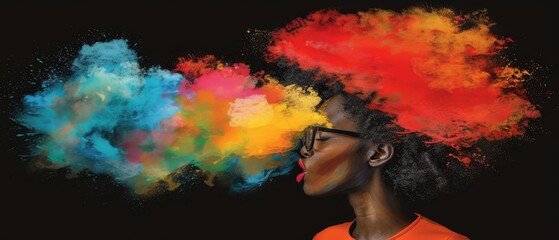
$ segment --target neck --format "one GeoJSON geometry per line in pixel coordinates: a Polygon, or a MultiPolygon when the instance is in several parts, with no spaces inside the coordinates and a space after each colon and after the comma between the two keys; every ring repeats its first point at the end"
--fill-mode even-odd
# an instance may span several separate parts
{"type": "Polygon", "coordinates": [[[399,204],[392,191],[388,190],[382,180],[380,172],[377,170],[373,173],[371,181],[356,191],[349,194],[349,202],[353,208],[356,216],[356,226],[352,234],[356,239],[386,239],[396,234],[409,225],[416,217],[405,209],[399,204]]]}

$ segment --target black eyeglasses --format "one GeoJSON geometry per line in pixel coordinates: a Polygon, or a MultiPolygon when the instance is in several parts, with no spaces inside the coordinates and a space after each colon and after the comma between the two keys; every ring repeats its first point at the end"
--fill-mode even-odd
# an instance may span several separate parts
{"type": "Polygon", "coordinates": [[[361,137],[361,135],[360,134],[356,132],[329,128],[318,126],[309,126],[305,131],[305,135],[303,139],[303,143],[305,148],[307,151],[311,151],[313,149],[315,140],[316,134],[318,131],[335,133],[340,134],[342,134],[354,137],[361,137]]]}

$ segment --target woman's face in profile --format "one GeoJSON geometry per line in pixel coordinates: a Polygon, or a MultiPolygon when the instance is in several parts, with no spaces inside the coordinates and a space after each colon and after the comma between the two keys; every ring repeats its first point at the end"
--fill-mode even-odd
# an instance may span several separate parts
{"type": "MultiPolygon", "coordinates": [[[[353,189],[363,182],[363,177],[370,177],[370,169],[364,154],[359,154],[358,149],[361,138],[331,132],[317,131],[314,140],[314,145],[312,151],[307,151],[304,146],[301,150],[302,156],[309,156],[302,159],[306,170],[304,178],[304,192],[310,196],[320,196],[343,192],[353,189]]],[[[329,121],[334,129],[350,131],[357,131],[356,121],[352,119],[343,111],[343,96],[336,96],[324,104],[321,109],[326,113],[329,121]]]]}

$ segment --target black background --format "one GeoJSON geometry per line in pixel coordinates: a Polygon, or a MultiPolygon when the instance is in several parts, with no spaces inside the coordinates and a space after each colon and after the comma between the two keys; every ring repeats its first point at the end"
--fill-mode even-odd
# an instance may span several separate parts
{"type": "Polygon", "coordinates": [[[0,239],[38,237],[81,238],[88,237],[113,238],[117,236],[129,238],[233,239],[309,239],[324,227],[352,219],[352,212],[344,197],[311,198],[304,195],[300,186],[294,182],[295,173],[277,178],[263,186],[259,191],[243,195],[231,195],[219,187],[209,188],[200,184],[148,199],[138,199],[128,194],[127,189],[114,184],[105,176],[66,178],[63,171],[34,171],[21,159],[27,152],[24,140],[14,136],[23,130],[9,118],[24,96],[40,90],[40,82],[53,71],[60,72],[67,68],[82,44],[117,38],[127,38],[138,53],[143,67],[158,65],[170,70],[180,56],[211,54],[230,61],[245,61],[242,50],[246,48],[246,29],[275,30],[293,19],[323,8],[335,8],[343,12],[353,12],[370,8],[402,9],[413,5],[450,7],[464,14],[487,7],[490,16],[497,24],[493,29],[499,34],[516,39],[510,54],[523,66],[539,65],[539,83],[530,85],[535,93],[530,95],[531,100],[542,106],[541,133],[511,152],[509,164],[495,174],[461,193],[420,206],[420,213],[474,239],[550,239],[557,236],[556,221],[552,221],[553,159],[557,159],[558,140],[554,136],[557,132],[557,94],[549,92],[558,88],[553,71],[557,49],[552,43],[552,5],[528,1],[521,3],[488,3],[481,1],[444,1],[436,2],[414,1],[300,1],[291,2],[279,1],[258,3],[205,1],[201,3],[191,1],[147,3],[131,2],[14,3],[6,2],[0,4],[1,58],[2,123],[1,138],[4,156],[0,165],[2,179],[0,239]]]}

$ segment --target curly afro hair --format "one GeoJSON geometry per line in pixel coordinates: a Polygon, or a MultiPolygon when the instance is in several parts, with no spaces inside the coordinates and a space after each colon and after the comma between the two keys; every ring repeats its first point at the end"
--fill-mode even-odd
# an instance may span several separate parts
{"type": "Polygon", "coordinates": [[[318,93],[322,100],[318,107],[328,100],[340,94],[344,100],[344,109],[348,116],[356,120],[358,127],[358,131],[362,136],[361,151],[367,145],[373,143],[389,143],[395,148],[394,158],[383,166],[383,179],[387,185],[392,188],[399,199],[406,203],[415,203],[429,201],[443,194],[448,194],[470,181],[473,176],[476,163],[467,165],[449,156],[455,149],[442,144],[433,143],[427,144],[428,137],[415,133],[404,133],[403,129],[393,122],[394,118],[386,113],[378,110],[371,110],[366,106],[377,97],[374,93],[367,97],[359,96],[345,92],[343,84],[320,75],[313,71],[305,71],[293,65],[280,65],[283,85],[296,84],[308,90],[312,89],[318,93]]]}

